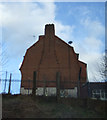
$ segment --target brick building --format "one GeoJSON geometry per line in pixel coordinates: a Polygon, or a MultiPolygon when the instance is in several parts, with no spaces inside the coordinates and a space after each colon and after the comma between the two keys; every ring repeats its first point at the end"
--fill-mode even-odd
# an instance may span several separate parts
{"type": "Polygon", "coordinates": [[[35,71],[37,72],[36,79],[37,79],[36,83],[37,91],[36,89],[36,94],[42,95],[43,94],[44,82],[39,82],[41,81],[45,81],[45,86],[48,95],[55,94],[56,90],[56,73],[59,72],[60,74],[60,88],[61,90],[65,90],[69,95],[73,97],[77,97],[78,92],[79,86],[80,88],[87,80],[87,64],[79,60],[79,54],[75,53],[74,49],[68,44],[55,35],[54,24],[48,24],[46,25],[45,26],[45,35],[43,35],[39,36],[39,40],[29,48],[27,50],[23,60],[22,64],[20,68],[21,74],[21,93],[23,94],[27,94],[27,90],[30,89],[31,91],[29,92],[32,92],[33,80],[33,72],[35,71]],[[26,80],[30,80],[30,85],[26,82],[24,81],[26,80]]]}
{"type": "Polygon", "coordinates": [[[90,98],[94,99],[107,100],[107,82],[106,81],[104,82],[88,82],[82,86],[80,91],[81,95],[80,93],[81,96],[79,97],[84,98],[90,98]]]}

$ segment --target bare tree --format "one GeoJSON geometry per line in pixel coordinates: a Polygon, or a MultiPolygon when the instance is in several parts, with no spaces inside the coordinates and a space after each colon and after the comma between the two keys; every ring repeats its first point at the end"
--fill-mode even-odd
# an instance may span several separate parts
{"type": "Polygon", "coordinates": [[[107,54],[105,52],[105,56],[104,54],[100,59],[99,63],[97,63],[97,67],[98,73],[101,77],[102,81],[107,81],[107,54]]]}
{"type": "Polygon", "coordinates": [[[107,83],[107,52],[105,55],[105,73],[104,71],[105,75],[105,79],[107,83]]]}

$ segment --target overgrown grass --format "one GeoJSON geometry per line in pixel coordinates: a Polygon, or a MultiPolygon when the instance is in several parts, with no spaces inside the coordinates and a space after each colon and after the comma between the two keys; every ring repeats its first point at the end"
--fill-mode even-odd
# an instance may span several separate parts
{"type": "Polygon", "coordinates": [[[3,95],[3,117],[6,118],[10,117],[13,118],[13,117],[16,118],[96,118],[94,117],[100,118],[104,118],[105,116],[105,101],[96,100],[86,99],[62,98],[61,98],[58,103],[55,97],[45,97],[45,99],[42,95],[41,97],[36,96],[18,95],[13,96],[11,95],[3,95]]]}

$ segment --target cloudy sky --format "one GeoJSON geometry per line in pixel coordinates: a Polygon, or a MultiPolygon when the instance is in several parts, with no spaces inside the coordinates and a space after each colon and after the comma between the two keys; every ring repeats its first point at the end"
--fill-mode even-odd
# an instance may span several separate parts
{"type": "Polygon", "coordinates": [[[98,68],[96,67],[100,57],[104,52],[105,48],[105,3],[103,2],[49,2],[51,3],[45,2],[5,2],[0,4],[0,43],[2,43],[2,51],[5,51],[3,56],[2,54],[3,60],[3,61],[7,60],[5,65],[2,66],[2,72],[3,78],[5,78],[5,71],[9,72],[7,77],[9,78],[9,74],[12,73],[12,77],[15,79],[21,79],[21,75],[19,69],[20,65],[22,62],[27,48],[28,48],[38,40],[38,36],[44,34],[44,30],[45,24],[49,24],[54,23],[55,25],[55,34],[68,43],[69,40],[73,41],[72,47],[73,45],[75,52],[79,53],[79,59],[83,61],[88,64],[87,65],[88,77],[89,81],[93,81],[98,80],[99,82],[99,75],[97,74],[98,68]],[[32,36],[35,35],[35,38],[32,36]]]}

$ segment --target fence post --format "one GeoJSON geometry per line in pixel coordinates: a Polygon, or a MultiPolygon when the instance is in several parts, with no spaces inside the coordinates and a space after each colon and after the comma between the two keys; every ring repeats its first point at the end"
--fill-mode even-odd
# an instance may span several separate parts
{"type": "Polygon", "coordinates": [[[11,85],[11,81],[12,75],[10,72],[10,76],[9,85],[8,94],[10,94],[11,85]]]}
{"type": "Polygon", "coordinates": [[[4,92],[5,93],[6,86],[7,78],[7,70],[6,72],[6,76],[5,81],[4,92]]]}
{"type": "Polygon", "coordinates": [[[44,83],[43,92],[43,96],[45,96],[46,88],[46,80],[44,78],[44,83]]]}
{"type": "Polygon", "coordinates": [[[32,94],[35,95],[36,95],[36,71],[34,71],[33,74],[33,85],[32,94]]]}
{"type": "Polygon", "coordinates": [[[57,101],[59,101],[60,97],[60,72],[57,72],[56,75],[56,91],[57,101]]]}
{"type": "Polygon", "coordinates": [[[30,93],[29,94],[30,87],[30,80],[28,78],[28,96],[30,93]]]}
{"type": "Polygon", "coordinates": [[[81,73],[81,66],[79,72],[79,73],[78,86],[78,98],[80,98],[80,85],[81,73]]]}

